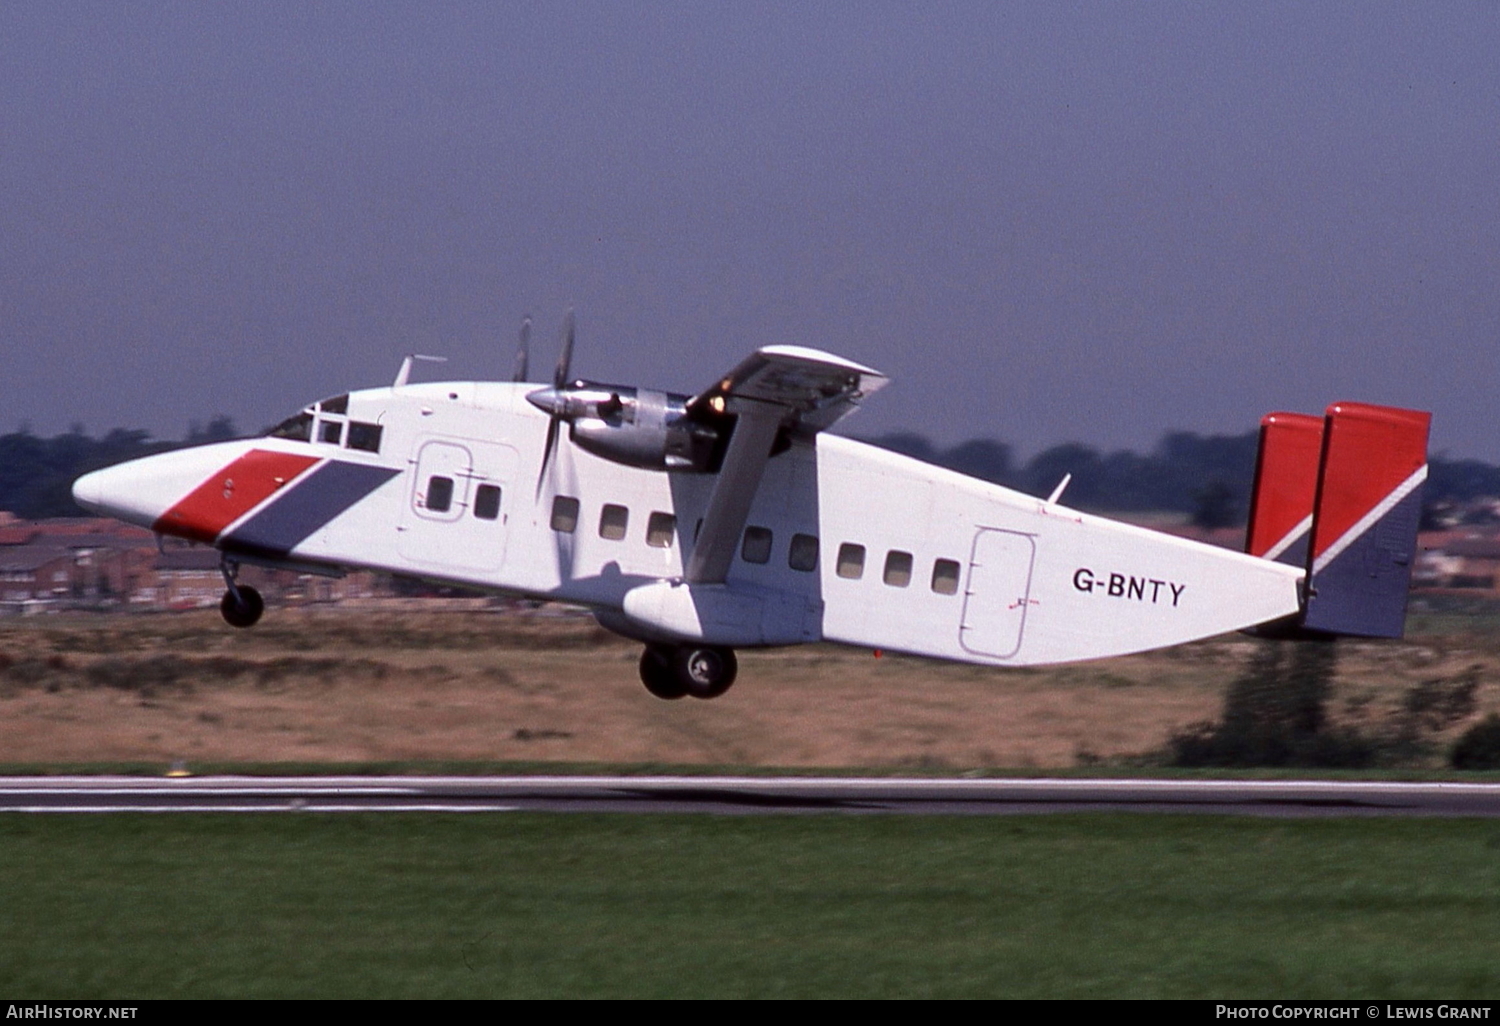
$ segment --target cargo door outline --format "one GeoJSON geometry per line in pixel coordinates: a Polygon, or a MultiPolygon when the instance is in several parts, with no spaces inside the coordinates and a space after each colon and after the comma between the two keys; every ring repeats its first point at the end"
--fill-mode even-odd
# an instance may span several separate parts
{"type": "Polygon", "coordinates": [[[972,544],[959,637],[961,647],[968,652],[1002,659],[1015,656],[1022,645],[1036,546],[1034,535],[1000,529],[980,528],[976,533],[972,544]]]}
{"type": "Polygon", "coordinates": [[[508,532],[509,509],[513,499],[509,491],[519,453],[506,445],[427,436],[420,440],[412,463],[414,476],[398,545],[401,555],[410,563],[487,571],[497,569],[503,563],[508,532]],[[494,521],[473,516],[474,497],[480,484],[493,484],[501,487],[501,511],[494,521]],[[454,483],[448,511],[434,512],[426,507],[426,494],[433,475],[449,477],[454,483]]]}

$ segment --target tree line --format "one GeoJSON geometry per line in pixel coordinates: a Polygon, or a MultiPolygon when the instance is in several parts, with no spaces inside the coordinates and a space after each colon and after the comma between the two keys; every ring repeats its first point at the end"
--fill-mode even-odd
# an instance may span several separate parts
{"type": "Polygon", "coordinates": [[[124,461],[179,448],[236,437],[236,430],[230,418],[219,416],[204,425],[191,424],[186,438],[178,441],[153,439],[148,431],[117,428],[98,438],[88,436],[81,425],[74,425],[69,431],[49,439],[36,436],[26,427],[0,437],[0,509],[26,519],[87,516],[71,497],[72,482],[82,474],[124,461]]]}
{"type": "MultiPolygon", "coordinates": [[[[974,439],[944,448],[915,433],[895,433],[864,439],[876,445],[1036,496],[1048,496],[1067,473],[1073,475],[1064,499],[1071,506],[1104,512],[1169,511],[1184,514],[1203,526],[1232,526],[1245,522],[1258,438],[1254,429],[1243,434],[1206,436],[1184,431],[1167,432],[1150,452],[1104,451],[1079,443],[1057,444],[1021,462],[1007,443],[991,439],[974,439]]],[[[154,440],[147,431],[117,428],[98,438],[89,437],[79,425],[49,440],[24,429],[0,436],[0,508],[29,519],[85,515],[71,499],[71,482],[83,473],[129,459],[187,446],[237,437],[235,426],[228,417],[215,417],[205,425],[191,424],[184,440],[154,440]]],[[[1500,494],[1500,468],[1475,460],[1451,460],[1438,456],[1431,459],[1426,498],[1429,504],[1462,503],[1500,494]]]]}
{"type": "MultiPolygon", "coordinates": [[[[1122,450],[1106,452],[1078,443],[1063,443],[1042,451],[1022,463],[1007,443],[989,439],[970,440],[943,449],[917,433],[894,433],[865,439],[876,445],[1032,495],[1048,496],[1067,473],[1072,475],[1065,494],[1067,505],[1102,512],[1167,511],[1186,514],[1198,525],[1210,527],[1242,525],[1246,520],[1258,443],[1258,429],[1235,435],[1204,435],[1182,431],[1166,432],[1148,454],[1122,450]]],[[[1431,457],[1424,501],[1430,506],[1464,504],[1488,497],[1500,497],[1500,468],[1475,459],[1453,460],[1440,455],[1431,457]]]]}

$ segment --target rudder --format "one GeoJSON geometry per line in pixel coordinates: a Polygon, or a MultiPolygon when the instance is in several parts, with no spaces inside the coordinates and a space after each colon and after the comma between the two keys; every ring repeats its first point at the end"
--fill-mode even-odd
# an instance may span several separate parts
{"type": "Polygon", "coordinates": [[[1306,600],[1301,626],[1312,631],[1372,637],[1401,637],[1426,477],[1430,413],[1359,403],[1335,403],[1328,408],[1323,424],[1321,452],[1307,558],[1306,600]]]}
{"type": "Polygon", "coordinates": [[[1323,418],[1298,413],[1276,412],[1262,417],[1245,549],[1249,554],[1294,566],[1305,567],[1322,452],[1323,418]]]}

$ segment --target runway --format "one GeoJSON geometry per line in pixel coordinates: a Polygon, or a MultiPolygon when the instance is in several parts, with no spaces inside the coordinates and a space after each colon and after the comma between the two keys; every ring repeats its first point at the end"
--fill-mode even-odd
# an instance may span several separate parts
{"type": "Polygon", "coordinates": [[[1011,815],[1080,812],[1202,813],[1281,817],[1346,816],[1429,816],[1500,817],[1500,783],[1055,779],[985,779],[539,776],[533,777],[181,777],[52,777],[0,777],[0,811],[29,813],[192,812],[486,812],[529,811],[598,813],[1011,815]]]}

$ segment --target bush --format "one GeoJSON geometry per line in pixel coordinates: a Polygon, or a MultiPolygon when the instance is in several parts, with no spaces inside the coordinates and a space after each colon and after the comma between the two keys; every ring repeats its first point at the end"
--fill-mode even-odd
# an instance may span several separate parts
{"type": "Polygon", "coordinates": [[[1337,665],[1336,647],[1332,642],[1312,641],[1286,642],[1263,641],[1246,670],[1228,688],[1222,722],[1197,724],[1169,738],[1172,765],[1204,767],[1366,767],[1376,761],[1376,745],[1355,731],[1330,728],[1325,711],[1337,665]]]}
{"type": "Polygon", "coordinates": [[[1451,763],[1454,768],[1466,770],[1483,770],[1500,769],[1500,715],[1492,713],[1463,734],[1453,747],[1451,755],[1451,763]]]}

